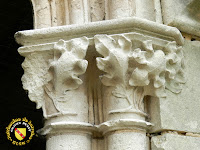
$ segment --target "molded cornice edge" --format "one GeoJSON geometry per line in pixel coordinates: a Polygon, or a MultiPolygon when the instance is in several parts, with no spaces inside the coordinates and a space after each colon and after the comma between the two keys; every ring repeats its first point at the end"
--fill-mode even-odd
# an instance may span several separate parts
{"type": "Polygon", "coordinates": [[[39,29],[34,30],[20,31],[15,34],[16,41],[20,44],[25,46],[42,44],[46,43],[50,43],[58,41],[60,39],[67,40],[80,37],[85,36],[89,38],[92,37],[97,34],[113,34],[126,33],[131,32],[146,33],[152,36],[170,41],[176,41],[178,45],[183,45],[184,41],[184,40],[179,30],[173,27],[171,27],[143,19],[138,18],[134,17],[130,17],[132,18],[117,19],[95,22],[79,25],[70,25],[64,26],[54,27],[39,29]]]}

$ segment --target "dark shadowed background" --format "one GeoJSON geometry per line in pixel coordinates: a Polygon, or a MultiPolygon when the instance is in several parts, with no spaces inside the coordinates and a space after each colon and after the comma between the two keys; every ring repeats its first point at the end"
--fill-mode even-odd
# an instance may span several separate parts
{"type": "Polygon", "coordinates": [[[27,93],[22,88],[21,78],[23,74],[23,70],[20,64],[23,62],[24,58],[18,54],[17,50],[19,46],[15,41],[14,35],[17,31],[33,29],[33,19],[32,6],[29,0],[1,0],[0,3],[0,64],[0,123],[0,150],[45,150],[45,139],[40,137],[34,136],[30,143],[20,147],[12,145],[11,142],[7,140],[6,131],[6,126],[13,120],[11,119],[26,117],[29,121],[31,119],[36,131],[37,129],[42,128],[43,124],[42,110],[36,110],[36,105],[28,99],[27,93]]]}

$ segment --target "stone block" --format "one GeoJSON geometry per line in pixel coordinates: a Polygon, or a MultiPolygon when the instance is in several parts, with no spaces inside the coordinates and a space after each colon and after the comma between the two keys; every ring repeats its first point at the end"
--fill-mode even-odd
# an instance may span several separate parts
{"type": "Polygon", "coordinates": [[[200,133],[200,91],[199,93],[200,82],[199,78],[200,72],[200,42],[196,41],[185,41],[185,43],[183,47],[185,64],[184,72],[185,72],[186,83],[184,85],[183,83],[182,92],[178,94],[175,94],[169,91],[167,91],[167,97],[158,99],[159,98],[152,98],[150,102],[150,106],[149,110],[150,116],[150,122],[154,124],[154,126],[151,130],[151,132],[160,132],[166,130],[175,130],[179,131],[188,132],[200,133]]]}
{"type": "Polygon", "coordinates": [[[200,1],[198,0],[175,0],[177,1],[171,0],[162,0],[161,3],[163,20],[164,24],[172,26],[177,27],[180,31],[188,33],[193,35],[200,36],[200,15],[199,17],[200,11],[200,1]]]}
{"type": "Polygon", "coordinates": [[[151,149],[154,150],[199,150],[200,148],[200,137],[195,137],[187,136],[172,134],[167,133],[167,134],[152,137],[151,142],[151,149]]]}

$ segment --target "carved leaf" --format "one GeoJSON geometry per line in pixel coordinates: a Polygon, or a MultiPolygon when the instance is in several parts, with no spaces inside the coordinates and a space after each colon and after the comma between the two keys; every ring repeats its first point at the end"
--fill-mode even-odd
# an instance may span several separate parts
{"type": "Polygon", "coordinates": [[[124,87],[122,86],[118,86],[115,88],[116,89],[112,91],[112,93],[115,97],[120,98],[127,98],[126,92],[124,87]]]}
{"type": "Polygon", "coordinates": [[[135,49],[129,57],[129,59],[136,61],[138,63],[136,68],[133,71],[131,76],[129,80],[129,84],[132,86],[144,86],[145,92],[145,94],[153,96],[158,96],[156,90],[161,90],[165,83],[165,79],[162,77],[164,76],[163,72],[165,72],[165,56],[163,52],[161,50],[153,51],[152,44],[152,42],[150,41],[144,41],[143,43],[144,47],[144,51],[139,48],[135,49]],[[152,88],[152,86],[149,86],[149,85],[152,80],[153,84],[153,90],[155,91],[150,93],[146,91],[149,91],[148,88],[152,88]]]}
{"type": "Polygon", "coordinates": [[[100,54],[104,56],[104,58],[97,58],[97,67],[101,70],[105,72],[105,73],[102,78],[102,83],[106,85],[107,86],[114,86],[118,84],[125,83],[126,73],[128,68],[128,64],[127,57],[126,53],[130,51],[132,45],[130,40],[123,36],[112,36],[102,35],[98,35],[94,37],[95,42],[95,46],[97,50],[100,54]]]}
{"type": "Polygon", "coordinates": [[[24,74],[22,77],[23,88],[29,91],[29,97],[31,101],[36,102],[37,106],[38,109],[42,107],[43,103],[44,94],[43,85],[47,84],[52,78],[51,74],[48,74],[49,64],[48,65],[48,60],[51,59],[52,55],[52,53],[51,52],[47,53],[41,52],[36,53],[28,54],[22,64],[22,66],[24,70],[24,74]]]}
{"type": "Polygon", "coordinates": [[[50,72],[51,70],[53,75],[53,79],[52,81],[53,85],[52,92],[49,93],[52,98],[55,108],[62,114],[77,114],[73,112],[68,112],[68,110],[64,109],[63,108],[63,102],[66,102],[67,98],[66,99],[66,95],[70,90],[74,90],[78,88],[83,82],[79,77],[80,75],[84,74],[87,68],[88,63],[87,60],[84,60],[89,43],[89,41],[86,37],[82,37],[82,38],[73,39],[69,41],[65,41],[61,40],[57,43],[55,44],[54,48],[54,52],[59,51],[61,54],[59,58],[55,57],[54,61],[51,63],[51,67],[50,72]]]}
{"type": "Polygon", "coordinates": [[[182,88],[181,84],[185,83],[185,79],[183,71],[184,65],[183,61],[184,55],[183,57],[182,47],[177,47],[175,42],[170,42],[172,43],[168,43],[164,49],[164,50],[166,57],[166,88],[175,93],[180,93],[182,88]]]}
{"type": "Polygon", "coordinates": [[[132,97],[133,93],[133,89],[128,89],[123,85],[117,85],[116,87],[112,92],[113,96],[118,97],[116,98],[121,98],[127,100],[128,103],[131,108],[133,104],[132,97]]]}
{"type": "Polygon", "coordinates": [[[134,36],[123,34],[118,35],[99,35],[94,37],[95,42],[95,46],[97,50],[103,57],[97,58],[97,65],[99,69],[106,73],[102,76],[102,83],[107,86],[114,86],[115,88],[111,93],[117,98],[126,99],[129,103],[129,107],[117,110],[113,110],[112,113],[122,111],[124,112],[130,110],[128,111],[138,110],[143,111],[143,99],[145,95],[160,97],[166,97],[165,88],[177,93],[181,91],[180,85],[184,83],[183,70],[182,72],[183,64],[183,56],[181,48],[177,48],[175,42],[170,43],[163,49],[155,50],[151,40],[142,41],[134,40],[129,39],[134,36]]]}
{"type": "Polygon", "coordinates": [[[55,51],[61,51],[61,55],[58,59],[54,60],[51,64],[51,68],[53,68],[54,79],[53,82],[56,93],[64,94],[65,91],[69,90],[73,90],[79,87],[80,84],[82,84],[82,80],[78,78],[78,76],[83,74],[86,70],[88,63],[87,61],[82,59],[85,57],[86,53],[89,43],[88,39],[85,37],[81,38],[73,39],[71,40],[66,42],[62,40],[55,44],[55,51]],[[60,89],[62,89],[61,93],[60,89]]]}
{"type": "Polygon", "coordinates": [[[49,87],[50,93],[52,94],[51,97],[55,98],[61,97],[61,99],[67,90],[72,90],[78,88],[81,83],[82,85],[82,80],[78,76],[83,74],[86,70],[88,62],[82,58],[85,57],[87,49],[89,42],[87,38],[83,37],[84,38],[79,38],[68,41],[61,40],[55,44],[53,51],[39,51],[29,54],[23,54],[26,58],[22,65],[24,69],[24,74],[22,78],[23,85],[24,89],[29,91],[29,96],[30,100],[36,102],[38,110],[43,106],[44,98],[44,87],[49,87]]]}
{"type": "Polygon", "coordinates": [[[158,97],[166,97],[165,88],[177,93],[181,91],[180,85],[184,83],[183,70],[182,72],[183,64],[183,56],[181,48],[177,48],[174,42],[170,43],[163,49],[155,50],[151,40],[142,41],[134,40],[129,39],[134,36],[122,34],[120,35],[99,35],[94,37],[95,45],[97,52],[103,56],[103,58],[97,58],[97,64],[98,68],[104,72],[102,79],[102,83],[107,86],[113,86],[116,88],[112,91],[112,95],[120,99],[125,99],[129,104],[128,108],[124,108],[110,111],[110,113],[123,112],[136,112],[143,113],[144,109],[144,105],[143,100],[144,96],[147,95],[158,97]]]}
{"type": "Polygon", "coordinates": [[[143,101],[144,95],[144,89],[141,87],[136,87],[134,90],[134,99],[133,97],[134,102],[133,102],[135,109],[142,111],[144,111],[144,105],[143,101]]]}

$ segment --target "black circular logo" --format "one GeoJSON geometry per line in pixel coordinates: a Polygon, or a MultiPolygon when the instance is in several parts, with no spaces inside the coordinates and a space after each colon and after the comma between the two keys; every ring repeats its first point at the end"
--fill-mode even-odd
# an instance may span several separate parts
{"type": "Polygon", "coordinates": [[[28,119],[24,118],[16,118],[15,120],[14,118],[6,128],[6,132],[8,140],[10,140],[11,141],[13,145],[21,146],[26,144],[30,142],[30,141],[34,135],[34,127],[32,123],[28,119]]]}

